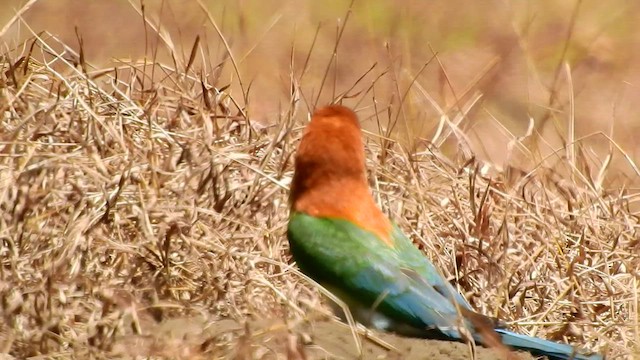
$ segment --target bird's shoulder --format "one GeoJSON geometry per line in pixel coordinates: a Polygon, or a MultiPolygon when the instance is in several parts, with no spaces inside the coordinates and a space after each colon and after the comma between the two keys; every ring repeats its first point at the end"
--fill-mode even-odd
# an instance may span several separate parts
{"type": "Polygon", "coordinates": [[[312,244],[315,246],[337,246],[340,248],[349,247],[358,248],[362,251],[391,253],[394,252],[394,248],[389,246],[386,242],[382,241],[376,233],[369,231],[350,220],[338,217],[319,217],[310,215],[303,212],[293,212],[290,216],[288,228],[288,235],[290,239],[295,242],[304,242],[312,244]]]}

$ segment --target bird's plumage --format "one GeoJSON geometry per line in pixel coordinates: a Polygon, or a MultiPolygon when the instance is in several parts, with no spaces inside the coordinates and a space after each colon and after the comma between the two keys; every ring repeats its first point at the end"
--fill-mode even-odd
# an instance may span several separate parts
{"type": "Polygon", "coordinates": [[[354,113],[346,108],[334,105],[317,110],[304,134],[296,156],[296,165],[291,194],[291,214],[287,233],[292,254],[301,270],[341,298],[349,307],[355,318],[365,325],[406,335],[464,341],[470,336],[479,343],[499,348],[507,346],[558,359],[602,359],[599,355],[573,355],[574,347],[514,333],[504,329],[493,319],[474,312],[466,300],[443,278],[435,267],[379,209],[369,192],[359,123],[354,113]]]}

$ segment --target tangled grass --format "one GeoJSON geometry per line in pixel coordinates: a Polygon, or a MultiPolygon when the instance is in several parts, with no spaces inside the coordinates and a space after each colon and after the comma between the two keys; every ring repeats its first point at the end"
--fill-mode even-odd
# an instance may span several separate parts
{"type": "MultiPolygon", "coordinates": [[[[288,255],[285,231],[288,212],[287,190],[292,174],[292,158],[306,115],[294,100],[272,127],[256,127],[214,74],[200,74],[190,68],[151,63],[131,63],[115,69],[92,69],[66,46],[37,37],[17,56],[1,57],[0,210],[0,353],[17,358],[124,358],[142,356],[161,358],[259,358],[268,353],[275,357],[302,358],[307,351],[297,326],[323,313],[318,289],[296,271],[288,255]],[[193,337],[163,337],[161,328],[209,327],[231,319],[240,322],[281,319],[287,332],[281,348],[269,350],[247,326],[216,327],[217,331],[193,337]],[[46,61],[39,61],[31,54],[40,51],[46,61]]],[[[455,284],[480,312],[504,319],[518,331],[608,352],[610,359],[640,353],[639,299],[640,237],[637,211],[638,194],[623,190],[607,191],[559,178],[551,172],[518,173],[515,169],[488,174],[475,158],[446,159],[433,147],[410,152],[390,139],[369,133],[367,147],[371,183],[380,205],[455,284]]]]}

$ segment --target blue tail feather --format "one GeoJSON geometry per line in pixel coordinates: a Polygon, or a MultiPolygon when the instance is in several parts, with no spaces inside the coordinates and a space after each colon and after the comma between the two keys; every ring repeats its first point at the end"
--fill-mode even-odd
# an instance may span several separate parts
{"type": "Polygon", "coordinates": [[[544,356],[554,360],[567,360],[571,359],[580,360],[604,360],[603,356],[599,354],[585,355],[579,352],[575,347],[568,345],[533,337],[515,333],[504,329],[496,329],[496,331],[502,338],[502,342],[509,347],[527,351],[537,356],[544,356]]]}

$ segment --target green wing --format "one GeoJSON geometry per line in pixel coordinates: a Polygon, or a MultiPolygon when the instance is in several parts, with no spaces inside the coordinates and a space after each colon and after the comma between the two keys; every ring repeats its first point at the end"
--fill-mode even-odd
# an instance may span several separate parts
{"type": "Polygon", "coordinates": [[[402,256],[403,264],[418,273],[418,275],[432,286],[442,295],[457,302],[461,306],[472,311],[472,308],[466,300],[441,274],[432,263],[400,230],[397,226],[394,226],[394,230],[392,237],[398,249],[398,251],[402,256]]]}
{"type": "Polygon", "coordinates": [[[439,287],[446,289],[448,284],[442,279],[436,281],[436,287],[430,284],[431,279],[435,279],[437,275],[428,273],[435,269],[421,253],[405,236],[399,237],[395,248],[389,247],[372,233],[364,230],[346,220],[323,218],[317,218],[301,213],[293,212],[291,216],[288,229],[288,236],[291,251],[300,269],[309,276],[327,288],[337,290],[341,295],[349,298],[348,303],[356,302],[359,306],[371,308],[374,304],[378,304],[375,310],[396,322],[409,325],[417,329],[430,329],[437,328],[445,335],[456,339],[460,338],[455,326],[458,313],[454,305],[449,301],[450,295],[444,296],[439,287]]]}

